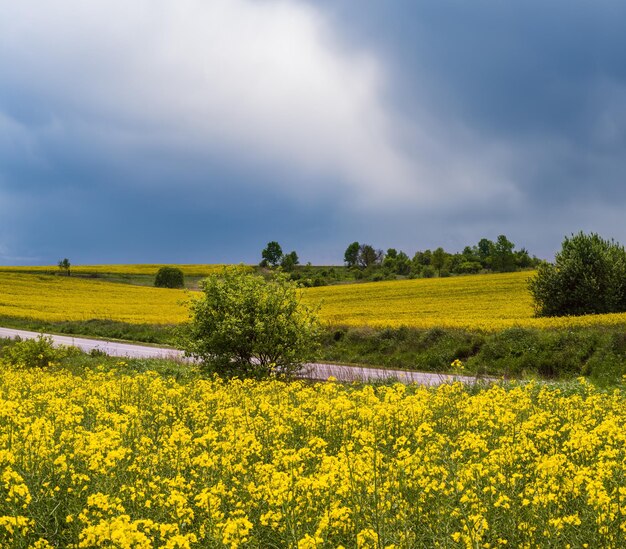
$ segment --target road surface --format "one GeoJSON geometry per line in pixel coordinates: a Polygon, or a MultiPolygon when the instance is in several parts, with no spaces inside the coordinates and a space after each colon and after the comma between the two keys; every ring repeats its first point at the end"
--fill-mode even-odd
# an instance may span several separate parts
{"type": "MultiPolygon", "coordinates": [[[[309,363],[305,364],[299,375],[305,378],[316,380],[326,380],[331,376],[340,381],[378,381],[390,379],[405,383],[416,383],[424,385],[436,385],[458,381],[471,384],[483,381],[494,381],[490,379],[477,379],[473,377],[438,374],[398,370],[319,363],[309,363]]],[[[88,353],[94,350],[98,350],[111,356],[135,358],[158,358],[180,360],[185,360],[183,351],[176,349],[85,338],[81,337],[42,334],[52,339],[55,345],[75,346],[88,353]]],[[[0,328],[0,338],[11,338],[32,339],[43,335],[36,332],[6,328],[0,328]]]]}

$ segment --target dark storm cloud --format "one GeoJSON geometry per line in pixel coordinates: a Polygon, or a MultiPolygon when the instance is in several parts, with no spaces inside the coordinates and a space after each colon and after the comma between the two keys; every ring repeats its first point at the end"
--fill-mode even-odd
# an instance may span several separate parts
{"type": "Polygon", "coordinates": [[[499,2],[338,0],[313,2],[216,1],[209,5],[192,0],[151,9],[149,2],[138,2],[132,10],[121,2],[81,3],[65,0],[45,10],[36,2],[4,4],[0,14],[0,262],[50,262],[68,254],[81,262],[124,261],[255,261],[264,242],[276,239],[287,249],[297,249],[304,261],[341,262],[344,247],[354,239],[408,251],[442,245],[452,250],[503,233],[540,256],[550,257],[566,233],[592,229],[626,242],[626,227],[620,222],[626,203],[626,7],[619,2],[499,2]]]}
{"type": "Polygon", "coordinates": [[[481,139],[500,142],[511,150],[513,160],[510,167],[511,176],[536,208],[542,204],[593,196],[608,203],[626,198],[625,172],[626,128],[626,4],[610,0],[595,2],[572,1],[544,2],[461,2],[457,1],[419,2],[401,0],[393,3],[365,2],[357,11],[351,1],[336,3],[333,11],[339,20],[351,19],[354,41],[373,35],[392,61],[397,81],[404,83],[395,92],[396,98],[409,113],[425,101],[436,116],[463,121],[481,139]]]}

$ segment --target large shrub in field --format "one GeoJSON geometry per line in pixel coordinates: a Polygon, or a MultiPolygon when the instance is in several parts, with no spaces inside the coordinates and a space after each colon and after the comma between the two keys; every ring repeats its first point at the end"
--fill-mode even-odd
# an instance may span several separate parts
{"type": "Polygon", "coordinates": [[[169,267],[165,266],[160,268],[155,277],[155,287],[168,288],[184,288],[184,274],[182,270],[176,267],[169,267]]]}
{"type": "Polygon", "coordinates": [[[228,267],[223,273],[210,276],[202,282],[203,296],[199,299],[193,299],[190,304],[190,322],[183,330],[181,343],[187,354],[200,360],[208,370],[222,375],[261,378],[275,374],[290,375],[298,371],[316,346],[319,332],[319,323],[315,312],[301,303],[297,284],[278,272],[269,280],[236,267],[228,267]]]}
{"type": "Polygon", "coordinates": [[[561,251],[556,254],[554,264],[544,263],[539,266],[537,276],[529,281],[529,288],[534,300],[537,316],[559,316],[609,313],[626,311],[626,253],[622,245],[612,240],[606,240],[594,233],[587,235],[581,232],[564,239],[561,251]]]}

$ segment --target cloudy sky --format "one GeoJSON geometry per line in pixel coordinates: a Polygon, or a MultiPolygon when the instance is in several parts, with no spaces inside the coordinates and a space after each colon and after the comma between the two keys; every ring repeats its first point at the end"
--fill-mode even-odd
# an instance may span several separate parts
{"type": "Polygon", "coordinates": [[[276,239],[286,251],[295,249],[303,262],[341,264],[346,246],[355,240],[409,252],[442,246],[451,252],[502,233],[540,257],[551,258],[565,235],[584,229],[626,242],[626,3],[615,0],[496,1],[430,0],[89,0],[0,0],[0,264],[51,264],[66,256],[75,264],[141,262],[185,263],[258,262],[265,243],[276,239]]]}

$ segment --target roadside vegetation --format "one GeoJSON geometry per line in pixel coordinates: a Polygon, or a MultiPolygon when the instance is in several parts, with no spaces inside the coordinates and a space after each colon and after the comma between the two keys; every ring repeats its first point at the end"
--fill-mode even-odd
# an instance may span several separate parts
{"type": "Polygon", "coordinates": [[[236,267],[230,267],[205,279],[202,285],[202,296],[190,301],[190,320],[178,330],[180,346],[187,354],[200,362],[204,370],[228,377],[253,377],[259,379],[278,376],[289,378],[298,372],[305,361],[313,357],[317,348],[320,331],[320,323],[314,308],[308,307],[300,301],[300,287],[281,273],[276,273],[270,280],[236,267]]]}

